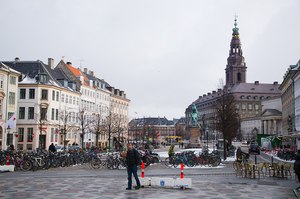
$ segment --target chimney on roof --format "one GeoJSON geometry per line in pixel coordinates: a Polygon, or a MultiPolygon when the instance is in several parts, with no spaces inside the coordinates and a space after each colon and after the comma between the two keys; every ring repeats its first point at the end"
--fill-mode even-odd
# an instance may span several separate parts
{"type": "Polygon", "coordinates": [[[209,92],[206,94],[209,96],[212,94],[209,92]]]}
{"type": "Polygon", "coordinates": [[[72,63],[70,62],[66,62],[67,65],[72,65],[72,63]]]}
{"type": "Polygon", "coordinates": [[[21,61],[20,60],[20,58],[19,57],[15,57],[15,62],[21,61]]]}
{"type": "Polygon", "coordinates": [[[259,81],[255,81],[254,83],[255,85],[259,85],[259,81]]]}
{"type": "Polygon", "coordinates": [[[94,71],[91,71],[90,69],[89,74],[90,75],[94,77],[94,71]]]}
{"type": "Polygon", "coordinates": [[[48,58],[48,66],[52,69],[54,69],[55,65],[54,67],[54,59],[52,58],[48,58]]]}
{"type": "Polygon", "coordinates": [[[120,96],[123,97],[124,93],[124,91],[120,91],[120,96]]]}
{"type": "Polygon", "coordinates": [[[273,84],[275,85],[278,85],[278,82],[276,81],[275,80],[273,84]]]}
{"type": "Polygon", "coordinates": [[[212,91],[212,94],[216,94],[216,91],[212,91]]]}
{"type": "Polygon", "coordinates": [[[203,97],[206,97],[206,94],[203,94],[203,97]]]}
{"type": "Polygon", "coordinates": [[[84,73],[88,74],[88,69],[86,68],[84,68],[84,73]]]}
{"type": "Polygon", "coordinates": [[[222,92],[222,89],[218,89],[217,93],[218,91],[218,93],[222,92]]]}
{"type": "Polygon", "coordinates": [[[199,96],[199,99],[203,98],[201,97],[203,96],[199,96]]]}

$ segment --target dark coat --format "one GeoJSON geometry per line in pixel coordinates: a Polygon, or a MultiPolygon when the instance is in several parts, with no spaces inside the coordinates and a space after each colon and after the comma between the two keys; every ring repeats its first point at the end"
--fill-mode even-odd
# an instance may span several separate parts
{"type": "Polygon", "coordinates": [[[298,153],[295,158],[294,166],[294,170],[297,175],[299,175],[300,173],[300,154],[298,153]]]}
{"type": "Polygon", "coordinates": [[[52,143],[49,147],[49,151],[54,152],[52,153],[56,152],[56,148],[52,143]]]}
{"type": "Polygon", "coordinates": [[[132,166],[136,165],[136,166],[140,165],[141,161],[141,159],[139,154],[137,150],[135,149],[131,149],[133,150],[128,150],[126,156],[126,162],[127,166],[132,166]]]}

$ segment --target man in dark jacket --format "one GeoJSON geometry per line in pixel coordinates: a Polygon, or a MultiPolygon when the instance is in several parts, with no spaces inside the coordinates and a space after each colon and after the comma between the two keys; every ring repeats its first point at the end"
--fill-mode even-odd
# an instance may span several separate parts
{"type": "Polygon", "coordinates": [[[130,142],[127,146],[128,148],[126,156],[127,171],[128,175],[128,185],[126,189],[127,190],[131,190],[132,188],[132,173],[136,181],[137,187],[136,185],[135,189],[139,189],[141,186],[137,173],[137,166],[140,164],[141,160],[138,152],[136,149],[135,150],[130,142]]]}
{"type": "Polygon", "coordinates": [[[56,152],[56,148],[53,143],[51,143],[48,150],[53,153],[55,153],[56,152]]]}

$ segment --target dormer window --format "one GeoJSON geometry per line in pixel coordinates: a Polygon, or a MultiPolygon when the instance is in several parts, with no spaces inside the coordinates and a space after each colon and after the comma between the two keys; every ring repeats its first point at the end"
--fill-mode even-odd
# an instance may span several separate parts
{"type": "Polygon", "coordinates": [[[45,74],[39,74],[38,77],[39,82],[44,83],[48,81],[47,75],[45,74]]]}

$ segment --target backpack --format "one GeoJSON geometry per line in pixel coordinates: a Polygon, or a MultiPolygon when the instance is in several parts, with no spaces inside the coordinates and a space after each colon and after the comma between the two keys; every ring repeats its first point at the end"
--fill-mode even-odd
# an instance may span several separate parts
{"type": "Polygon", "coordinates": [[[134,154],[136,161],[136,165],[138,165],[136,166],[141,165],[142,162],[138,151],[136,149],[132,149],[134,150],[134,154]]]}

